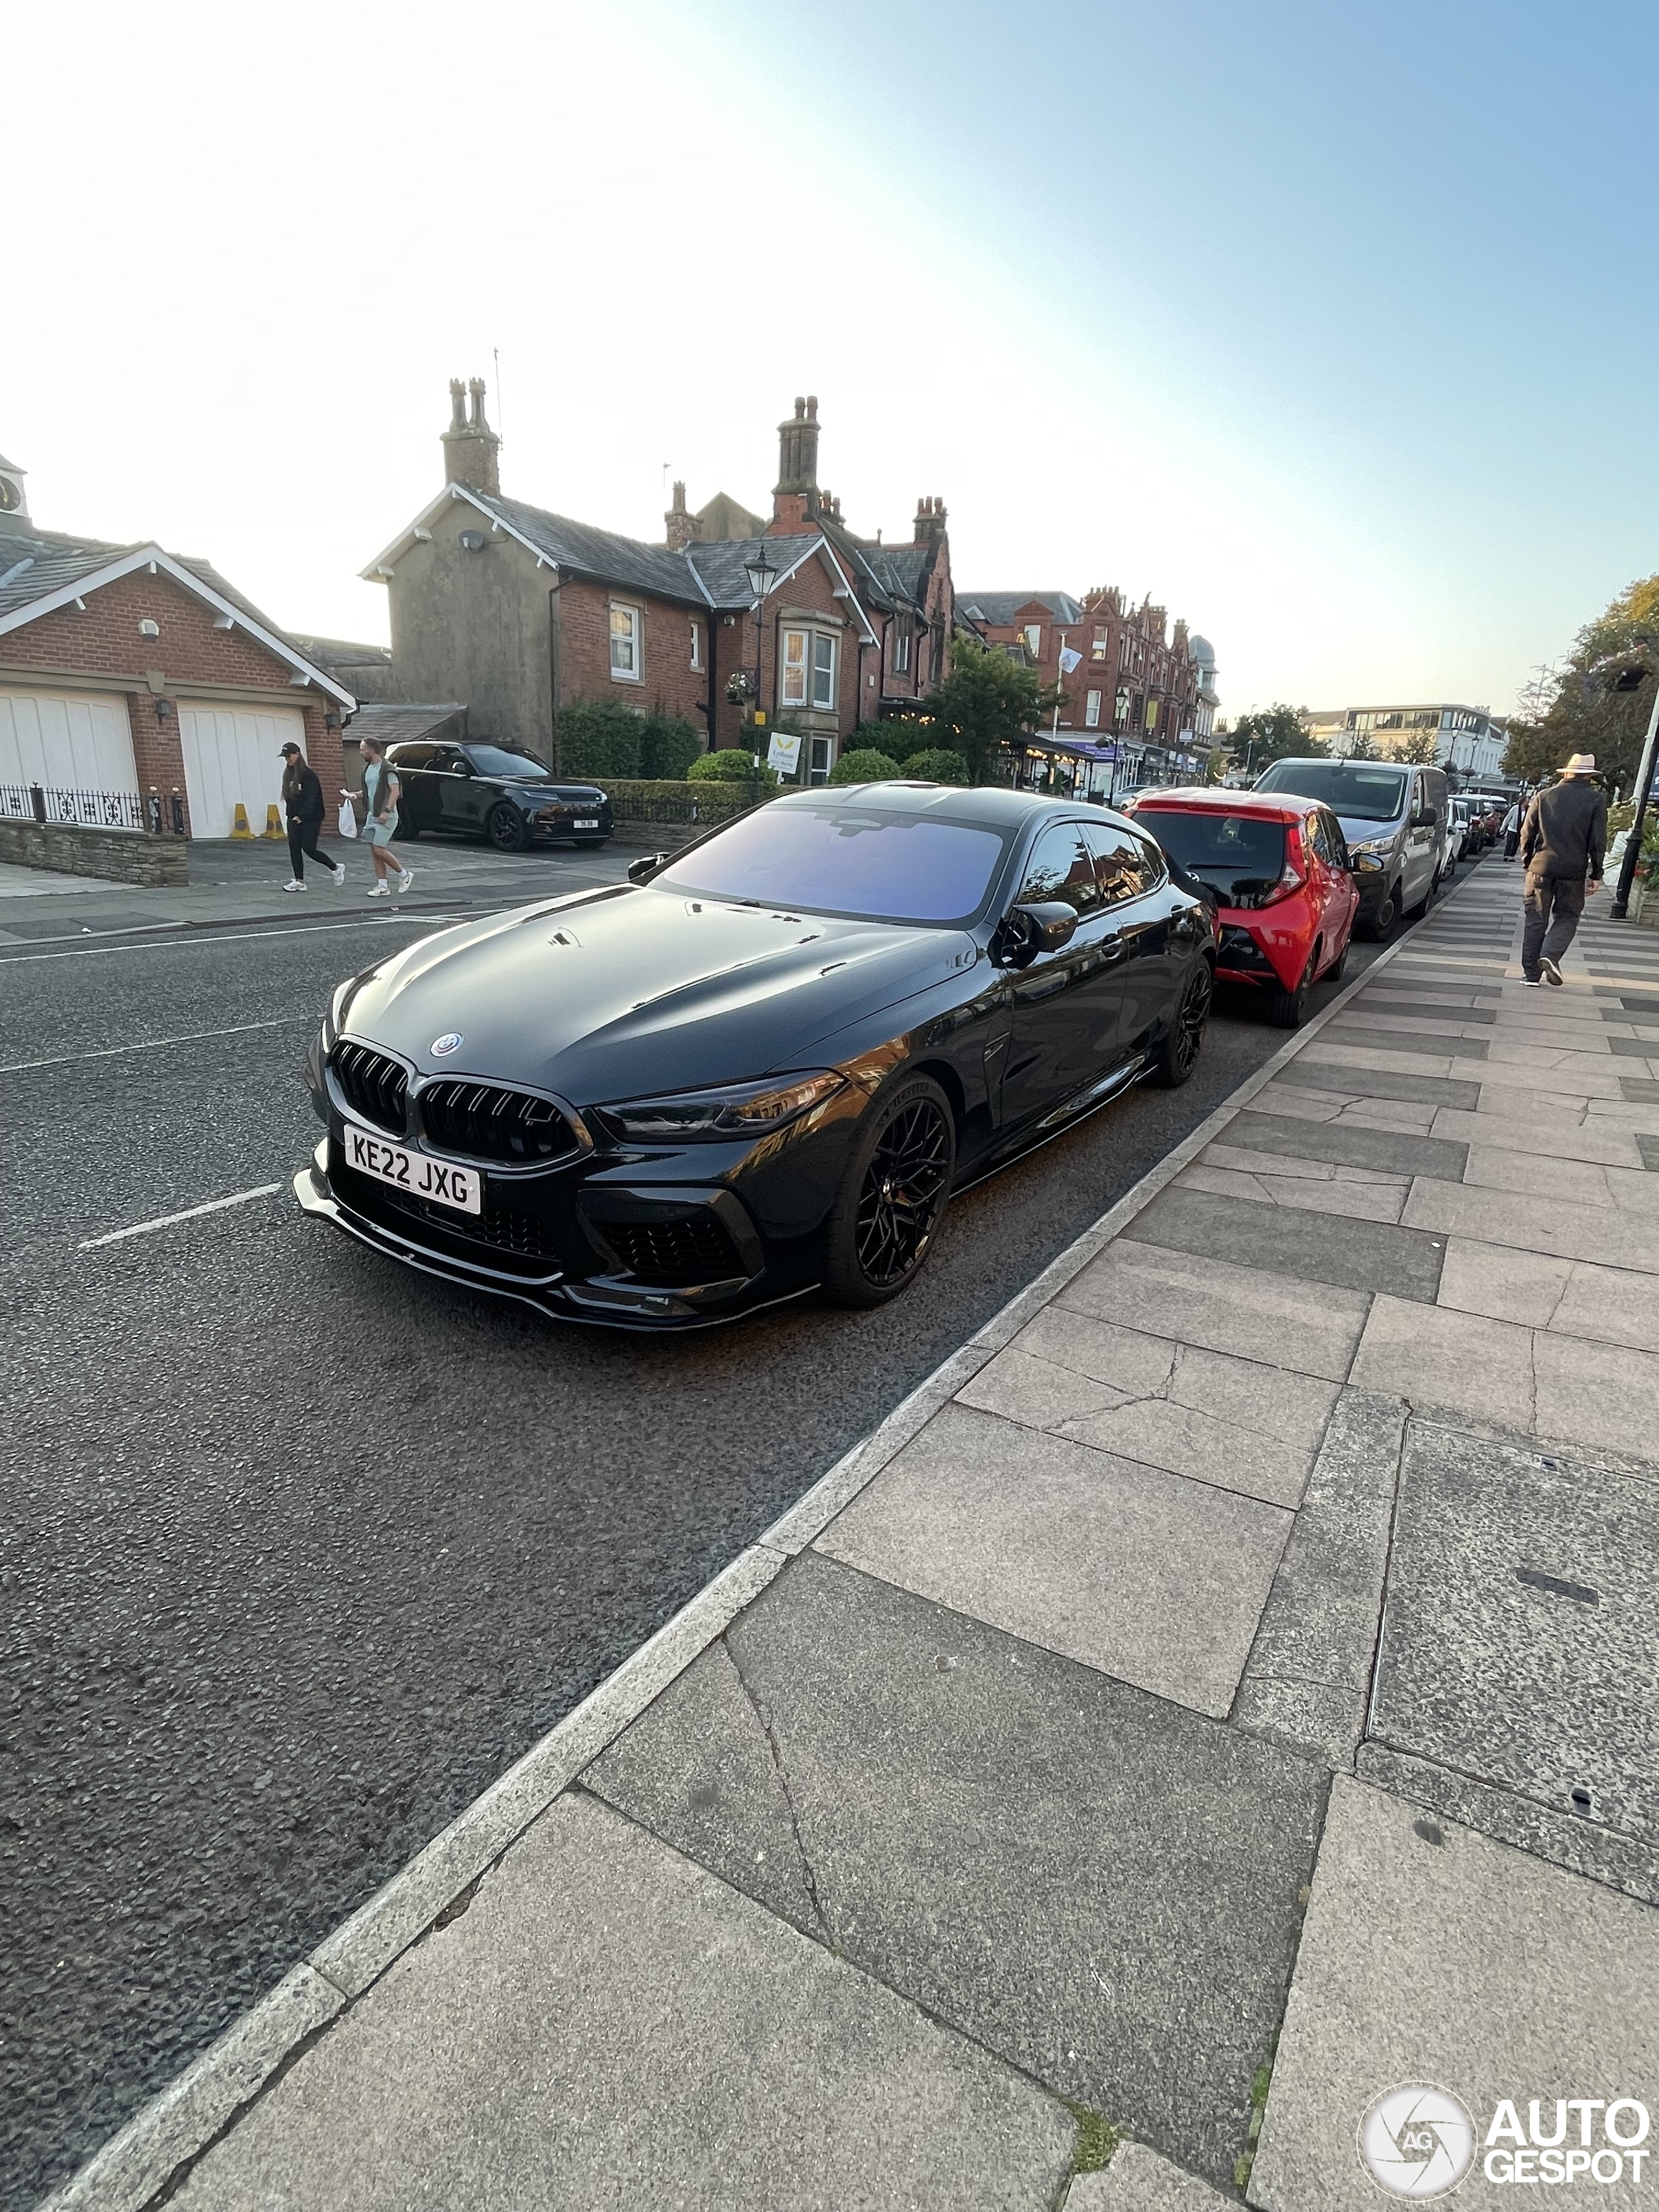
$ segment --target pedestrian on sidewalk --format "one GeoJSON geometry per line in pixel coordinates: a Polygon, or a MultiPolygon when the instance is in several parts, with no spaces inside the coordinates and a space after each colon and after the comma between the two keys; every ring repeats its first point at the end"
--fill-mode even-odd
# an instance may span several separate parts
{"type": "Polygon", "coordinates": [[[305,892],[304,859],[307,854],[321,867],[329,871],[337,887],[343,886],[346,878],[343,867],[326,859],[319,850],[318,837],[326,812],[319,779],[306,761],[299,745],[291,741],[281,748],[285,764],[282,784],[292,873],[283,890],[289,893],[305,892]]]}
{"type": "Polygon", "coordinates": [[[1519,844],[1522,824],[1522,810],[1518,799],[1510,806],[1504,819],[1502,828],[1504,839],[1504,862],[1509,863],[1515,860],[1519,844]]]}
{"type": "Polygon", "coordinates": [[[1522,981],[1528,987],[1563,982],[1559,962],[1573,939],[1587,896],[1601,889],[1607,832],[1607,803],[1598,781],[1594,755],[1574,754],[1561,772],[1560,781],[1534,795],[1528,809],[1521,835],[1521,858],[1525,867],[1522,981]]]}
{"type": "Polygon", "coordinates": [[[368,896],[390,896],[392,885],[388,878],[395,873],[398,891],[407,891],[414,879],[413,872],[404,866],[392,849],[392,839],[396,829],[400,787],[395,767],[385,758],[385,745],[377,738],[365,737],[360,741],[364,760],[365,836],[369,844],[376,880],[368,896]]]}

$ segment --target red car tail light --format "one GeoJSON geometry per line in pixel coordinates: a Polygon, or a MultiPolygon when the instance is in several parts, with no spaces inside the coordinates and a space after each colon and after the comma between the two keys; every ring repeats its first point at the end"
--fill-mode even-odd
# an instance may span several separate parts
{"type": "Polygon", "coordinates": [[[1308,879],[1307,864],[1300,825],[1291,823],[1285,829],[1284,866],[1279,877],[1261,902],[1264,907],[1291,896],[1304,887],[1308,879]]]}

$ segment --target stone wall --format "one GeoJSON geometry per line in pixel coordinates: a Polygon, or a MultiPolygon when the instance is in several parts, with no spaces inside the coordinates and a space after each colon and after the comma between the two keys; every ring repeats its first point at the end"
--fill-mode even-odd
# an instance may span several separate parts
{"type": "Polygon", "coordinates": [[[66,824],[0,821],[0,862],[59,872],[155,887],[184,886],[188,883],[186,843],[182,838],[66,824]]]}

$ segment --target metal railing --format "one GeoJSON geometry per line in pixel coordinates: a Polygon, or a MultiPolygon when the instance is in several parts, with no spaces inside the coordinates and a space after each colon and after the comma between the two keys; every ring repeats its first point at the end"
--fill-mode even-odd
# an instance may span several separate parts
{"type": "Polygon", "coordinates": [[[175,791],[166,798],[153,787],[146,799],[137,792],[106,792],[33,785],[0,784],[0,819],[31,821],[39,824],[148,831],[153,834],[184,835],[185,814],[182,795],[175,791]]]}

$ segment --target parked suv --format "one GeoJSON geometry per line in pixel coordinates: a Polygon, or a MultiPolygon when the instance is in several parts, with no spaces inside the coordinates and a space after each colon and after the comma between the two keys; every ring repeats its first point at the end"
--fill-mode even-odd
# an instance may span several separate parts
{"type": "Polygon", "coordinates": [[[559,779],[534,756],[491,743],[404,744],[392,746],[387,757],[399,777],[398,836],[407,840],[429,831],[484,836],[501,852],[523,851],[530,843],[569,839],[580,848],[599,848],[606,843],[614,831],[611,800],[605,791],[583,781],[559,779]]]}
{"type": "Polygon", "coordinates": [[[1380,940],[1390,937],[1402,915],[1414,917],[1425,911],[1442,878],[1451,793],[1442,770],[1387,762],[1295,758],[1276,761],[1257,781],[1255,796],[1284,792],[1317,800],[1337,814],[1352,860],[1362,898],[1356,932],[1380,940]]]}

